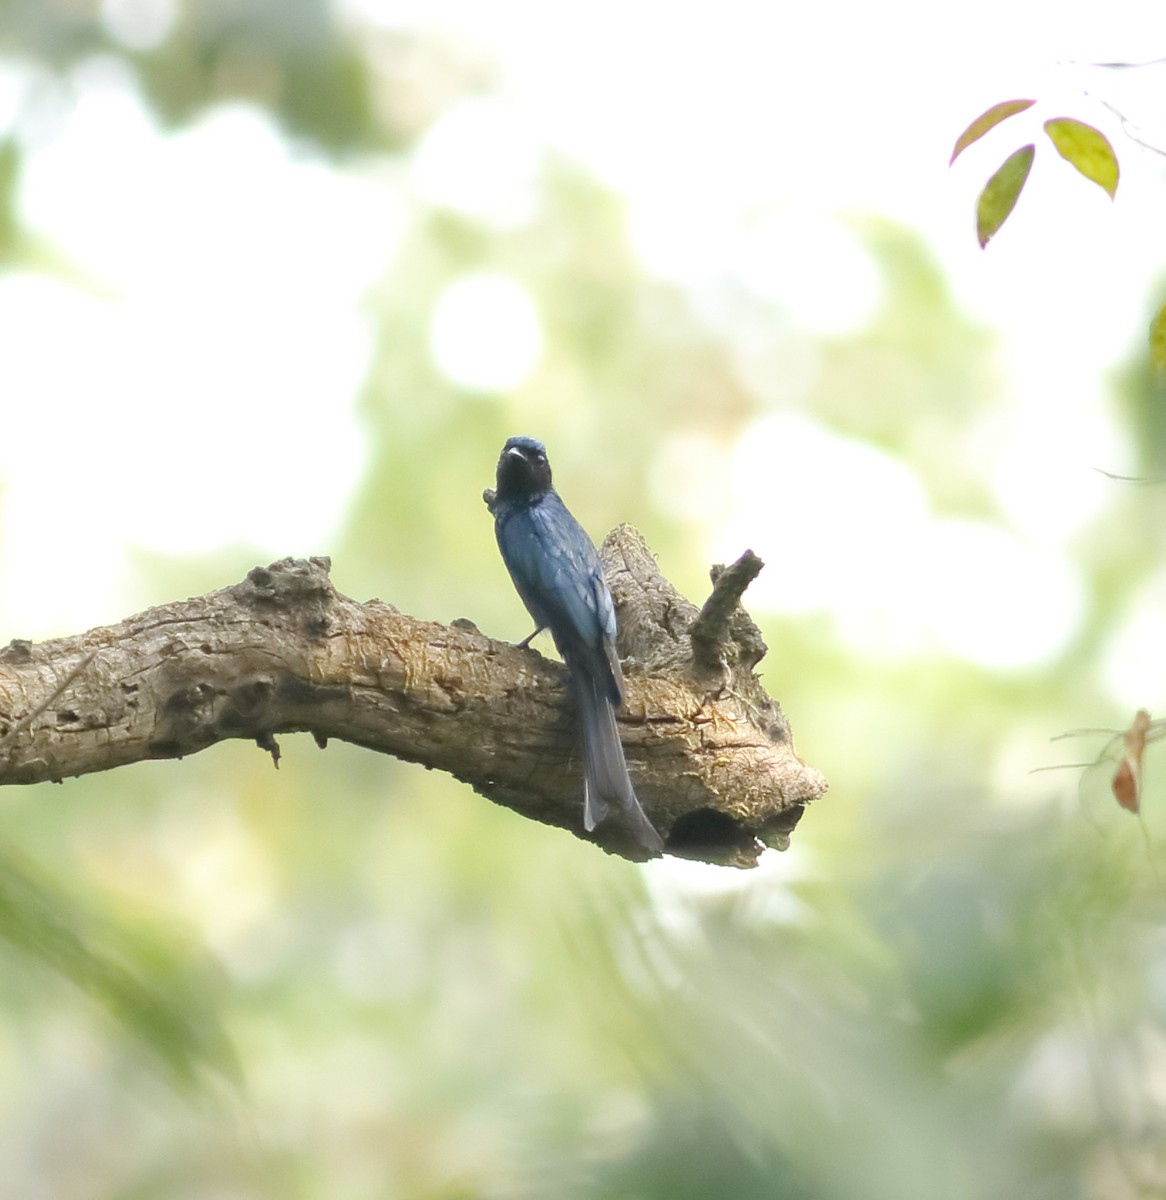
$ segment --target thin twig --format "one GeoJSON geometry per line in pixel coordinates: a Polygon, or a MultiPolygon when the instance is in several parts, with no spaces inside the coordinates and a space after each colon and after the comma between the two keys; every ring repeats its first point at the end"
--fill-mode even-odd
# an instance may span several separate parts
{"type": "Polygon", "coordinates": [[[1129,70],[1166,65],[1166,56],[1154,59],[1135,62],[1081,62],[1077,60],[1069,60],[1071,65],[1083,66],[1111,70],[1129,70]]]}
{"type": "Polygon", "coordinates": [[[1118,474],[1108,471],[1102,468],[1094,467],[1093,470],[1112,481],[1125,482],[1146,485],[1158,485],[1166,483],[1166,477],[1137,477],[1118,474]]]}
{"type": "MultiPolygon", "coordinates": [[[[1159,146],[1147,141],[1135,132],[1136,126],[1131,119],[1126,116],[1112,102],[1102,99],[1099,103],[1119,120],[1124,134],[1130,141],[1144,149],[1159,156],[1166,157],[1166,150],[1159,146]]],[[[1086,95],[1090,94],[1087,90],[1086,95]]]]}

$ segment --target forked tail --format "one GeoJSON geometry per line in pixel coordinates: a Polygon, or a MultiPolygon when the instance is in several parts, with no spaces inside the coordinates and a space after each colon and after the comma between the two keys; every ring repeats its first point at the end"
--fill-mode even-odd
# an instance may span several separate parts
{"type": "Polygon", "coordinates": [[[644,813],[637,799],[628,771],[612,701],[590,679],[580,678],[581,672],[572,671],[571,676],[582,725],[584,768],[584,826],[590,832],[608,816],[612,804],[621,811],[625,825],[644,848],[652,853],[661,853],[664,842],[644,813]]]}

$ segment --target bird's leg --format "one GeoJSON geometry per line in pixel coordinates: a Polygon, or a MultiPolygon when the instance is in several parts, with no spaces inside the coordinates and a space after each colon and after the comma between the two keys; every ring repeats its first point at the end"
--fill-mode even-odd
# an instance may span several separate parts
{"type": "Polygon", "coordinates": [[[517,644],[517,648],[524,649],[529,648],[531,641],[540,633],[546,629],[546,625],[539,625],[527,637],[517,644]]]}

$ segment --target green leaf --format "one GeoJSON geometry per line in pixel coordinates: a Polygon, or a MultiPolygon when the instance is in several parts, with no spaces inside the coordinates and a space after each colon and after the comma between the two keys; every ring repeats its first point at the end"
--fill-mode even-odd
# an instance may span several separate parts
{"type": "Polygon", "coordinates": [[[1151,323],[1149,333],[1149,351],[1152,364],[1158,371],[1166,371],[1166,303],[1164,303],[1156,313],[1151,323]]]}
{"type": "Polygon", "coordinates": [[[1011,100],[995,104],[979,116],[968,126],[956,141],[949,163],[953,163],[960,153],[1004,120],[1029,108],[1034,104],[1035,100],[1011,100]]]}
{"type": "Polygon", "coordinates": [[[979,197],[977,205],[977,232],[980,245],[982,249],[998,231],[1012,211],[1029,174],[1033,161],[1035,146],[1030,143],[1010,155],[988,181],[979,197]]]}
{"type": "Polygon", "coordinates": [[[1069,162],[1083,175],[1100,186],[1113,198],[1118,185],[1119,167],[1115,153],[1108,139],[1094,127],[1071,118],[1054,118],[1044,122],[1044,129],[1060,155],[1069,162]]]}

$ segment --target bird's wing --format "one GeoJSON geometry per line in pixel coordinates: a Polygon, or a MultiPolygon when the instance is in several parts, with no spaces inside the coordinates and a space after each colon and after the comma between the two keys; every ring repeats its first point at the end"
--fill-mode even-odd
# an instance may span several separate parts
{"type": "Polygon", "coordinates": [[[531,508],[531,529],[538,549],[533,562],[540,591],[556,615],[581,642],[595,646],[605,632],[605,622],[600,612],[595,580],[602,580],[598,557],[589,537],[555,494],[551,494],[540,504],[531,508]]]}
{"type": "Polygon", "coordinates": [[[539,623],[548,625],[564,658],[578,657],[596,679],[610,678],[609,690],[616,704],[622,699],[622,681],[614,648],[616,625],[614,609],[597,553],[589,537],[554,492],[525,512],[526,521],[517,516],[507,523],[504,552],[515,584],[528,608],[539,623]]]}

